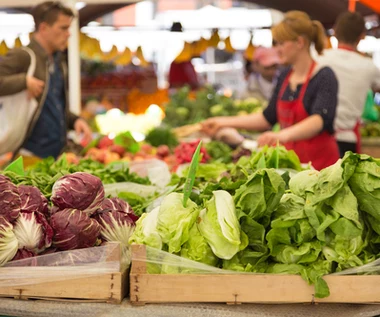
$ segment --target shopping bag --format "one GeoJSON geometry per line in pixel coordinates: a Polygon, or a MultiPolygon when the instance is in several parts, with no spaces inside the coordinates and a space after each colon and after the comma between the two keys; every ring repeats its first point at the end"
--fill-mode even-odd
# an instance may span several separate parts
{"type": "Polygon", "coordinates": [[[379,113],[375,105],[374,98],[372,90],[368,91],[367,97],[362,117],[364,120],[373,121],[378,121],[379,117],[379,113]]]}
{"type": "MultiPolygon", "coordinates": [[[[15,94],[0,97],[0,155],[10,152],[15,152],[21,147],[30,126],[32,120],[38,108],[38,103],[36,99],[28,96],[27,90],[25,90],[15,94]]],[[[33,76],[36,68],[36,58],[34,52],[30,49],[26,47],[22,48],[31,56],[31,62],[26,76],[33,76]]]]}

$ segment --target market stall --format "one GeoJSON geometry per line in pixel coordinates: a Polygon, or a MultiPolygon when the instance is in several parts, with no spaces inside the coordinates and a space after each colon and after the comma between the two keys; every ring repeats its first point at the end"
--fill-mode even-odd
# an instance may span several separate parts
{"type": "MultiPolygon", "coordinates": [[[[280,145],[257,147],[256,134],[231,128],[213,139],[202,132],[201,121],[212,117],[245,115],[262,111],[266,103],[256,98],[239,99],[229,91],[208,85],[195,89],[185,86],[160,95],[150,93],[149,87],[157,88],[157,79],[146,63],[142,76],[132,64],[119,79],[114,73],[83,78],[88,96],[98,93],[105,110],[91,118],[97,131],[93,141],[86,144],[79,142],[56,159],[51,157],[26,164],[21,156],[0,171],[0,298],[0,314],[23,316],[185,316],[306,316],[372,316],[380,314],[379,306],[366,304],[380,303],[380,212],[380,171],[379,152],[364,151],[368,156],[350,152],[334,164],[318,171],[309,163],[301,161],[295,152],[280,145]],[[129,86],[129,96],[119,95],[113,89],[129,86]],[[147,86],[134,86],[140,74],[147,86]]],[[[130,66],[131,51],[115,52],[111,50],[105,59],[120,66],[130,66]]],[[[82,51],[88,56],[100,53],[98,40],[82,34],[82,51]]],[[[78,70],[80,33],[71,41],[70,66],[78,70]]],[[[378,125],[366,127],[367,138],[377,146],[380,129],[378,125]]],[[[201,52],[221,41],[217,30],[213,30],[201,52]]],[[[184,48],[176,58],[188,60],[200,52],[184,48]]],[[[79,74],[72,73],[73,98],[79,97],[79,74]]],[[[249,42],[250,54],[256,49],[251,38],[249,42]]],[[[138,57],[143,65],[145,59],[140,48],[138,57]]],[[[74,7],[75,1],[66,1],[74,7]]]]}

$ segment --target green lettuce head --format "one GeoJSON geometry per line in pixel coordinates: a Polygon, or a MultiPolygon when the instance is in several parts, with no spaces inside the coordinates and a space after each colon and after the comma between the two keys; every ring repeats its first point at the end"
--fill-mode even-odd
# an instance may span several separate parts
{"type": "Polygon", "coordinates": [[[136,223],[136,227],[132,235],[129,240],[129,244],[142,244],[150,246],[158,249],[162,249],[162,240],[157,230],[157,223],[159,211],[159,207],[157,207],[150,212],[142,214],[136,223]]]}
{"type": "Polygon", "coordinates": [[[289,188],[292,193],[296,195],[301,197],[305,197],[307,192],[313,192],[313,188],[316,184],[318,181],[318,176],[320,172],[316,170],[310,170],[301,171],[291,178],[289,182],[289,188]]]}
{"type": "Polygon", "coordinates": [[[182,247],[181,252],[181,256],[192,260],[214,266],[218,263],[218,258],[214,254],[211,249],[211,248],[205,239],[201,234],[196,223],[195,223],[190,230],[190,234],[189,239],[182,247]]]}
{"type": "Polygon", "coordinates": [[[201,211],[199,216],[200,218],[198,225],[199,230],[210,246],[214,254],[220,258],[228,260],[232,258],[241,248],[241,234],[240,225],[236,215],[234,202],[232,196],[227,191],[219,190],[213,192],[213,197],[205,204],[206,208],[201,211]]]}
{"type": "Polygon", "coordinates": [[[162,239],[163,243],[167,244],[169,253],[176,253],[180,252],[182,245],[188,241],[190,236],[190,230],[194,224],[198,216],[199,212],[198,206],[193,201],[189,200],[187,202],[187,206],[183,207],[183,193],[171,193],[165,197],[160,206],[157,224],[157,229],[162,239]]]}

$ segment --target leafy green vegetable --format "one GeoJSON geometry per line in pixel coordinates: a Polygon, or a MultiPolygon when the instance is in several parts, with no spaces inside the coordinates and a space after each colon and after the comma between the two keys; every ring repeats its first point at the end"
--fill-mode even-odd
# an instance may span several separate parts
{"type": "MultiPolygon", "coordinates": [[[[222,178],[224,173],[228,172],[228,166],[222,163],[216,162],[212,163],[208,163],[200,164],[197,169],[195,177],[208,181],[216,181],[222,178]]],[[[189,167],[183,170],[183,174],[187,174],[189,171],[189,167]]]]}
{"type": "Polygon", "coordinates": [[[287,168],[295,170],[300,171],[304,170],[296,153],[292,150],[288,151],[284,146],[278,146],[274,147],[264,146],[259,152],[253,153],[250,159],[250,165],[253,170],[256,168],[287,168]],[[262,162],[265,161],[265,164],[262,162]]]}
{"type": "Polygon", "coordinates": [[[158,249],[162,249],[162,241],[161,237],[158,232],[157,227],[159,212],[159,207],[154,209],[149,213],[145,213],[137,220],[135,229],[132,235],[129,240],[129,244],[144,244],[158,249]]]}
{"type": "Polygon", "coordinates": [[[161,145],[166,145],[170,148],[173,148],[179,144],[179,142],[175,134],[173,133],[171,128],[167,127],[160,126],[153,129],[146,135],[145,141],[155,147],[157,147],[161,145]]]}
{"type": "Polygon", "coordinates": [[[204,263],[212,266],[216,266],[218,259],[213,253],[211,248],[203,236],[200,232],[196,223],[194,223],[189,233],[189,238],[182,247],[180,252],[181,256],[195,261],[204,263]]]}
{"type": "Polygon", "coordinates": [[[307,193],[311,192],[313,188],[316,184],[318,180],[319,175],[319,171],[315,170],[306,170],[298,173],[289,180],[289,188],[294,194],[299,196],[302,197],[306,197],[307,193]]]}
{"type": "Polygon", "coordinates": [[[244,101],[235,101],[231,98],[218,93],[212,86],[206,86],[196,92],[193,97],[189,96],[191,91],[189,87],[185,86],[172,95],[169,102],[165,106],[165,117],[163,122],[170,127],[176,127],[199,122],[213,116],[227,116],[236,115],[240,113],[250,113],[261,108],[262,104],[259,100],[255,99],[244,101]]]}
{"type": "Polygon", "coordinates": [[[117,135],[114,139],[114,144],[119,145],[125,148],[126,151],[134,154],[138,152],[140,150],[140,146],[138,142],[137,142],[129,131],[127,131],[117,135]]]}
{"type": "Polygon", "coordinates": [[[23,157],[21,156],[7,166],[4,171],[12,172],[16,174],[16,175],[23,176],[25,175],[23,160],[23,157]]]}
{"type": "Polygon", "coordinates": [[[178,193],[170,193],[162,201],[159,211],[157,229],[162,239],[163,243],[167,244],[169,253],[176,253],[180,252],[182,245],[189,240],[190,230],[198,217],[199,211],[198,206],[193,201],[189,200],[185,208],[183,205],[183,198],[184,194],[178,193]]]}
{"type": "Polygon", "coordinates": [[[145,210],[147,201],[148,199],[134,193],[128,192],[119,192],[117,196],[122,199],[126,201],[131,207],[134,211],[137,216],[141,216],[145,210]]]}
{"type": "Polygon", "coordinates": [[[266,244],[265,237],[266,232],[264,226],[253,220],[247,216],[242,216],[244,217],[240,218],[241,229],[246,235],[248,239],[248,246],[238,253],[230,260],[223,260],[223,268],[227,269],[234,270],[249,272],[257,272],[262,273],[266,272],[268,264],[267,260],[269,256],[269,250],[266,244]]]}
{"type": "Polygon", "coordinates": [[[219,141],[212,141],[205,144],[205,147],[208,153],[212,159],[222,163],[231,163],[232,161],[232,150],[226,143],[219,141]]]}
{"type": "Polygon", "coordinates": [[[56,161],[51,157],[45,159],[26,171],[24,176],[9,170],[2,171],[2,173],[10,178],[15,185],[29,185],[36,186],[48,199],[51,195],[53,184],[61,177],[65,175],[77,172],[84,172],[89,173],[100,178],[104,184],[116,183],[129,181],[135,183],[148,185],[150,182],[148,178],[143,178],[134,173],[131,173],[127,167],[116,168],[111,165],[107,166],[99,162],[88,159],[84,159],[79,162],[79,164],[70,164],[67,160],[65,155],[62,155],[62,157],[56,161]]]}
{"type": "Polygon", "coordinates": [[[356,168],[355,172],[352,176],[349,181],[350,186],[357,199],[358,199],[360,208],[364,211],[369,214],[378,221],[380,221],[380,211],[378,207],[380,200],[380,161],[374,159],[365,155],[361,155],[361,159],[356,168]]]}
{"type": "Polygon", "coordinates": [[[199,164],[200,158],[200,153],[202,142],[203,141],[200,141],[195,151],[191,161],[186,180],[184,188],[183,203],[183,207],[186,208],[188,198],[190,197],[193,187],[197,170],[199,164]]]}
{"type": "Polygon", "coordinates": [[[201,211],[199,215],[200,221],[199,219],[198,227],[201,233],[209,244],[214,254],[218,256],[219,258],[229,260],[240,250],[242,241],[241,240],[240,225],[238,221],[232,196],[227,191],[214,191],[212,199],[205,204],[206,208],[201,211]]]}
{"type": "Polygon", "coordinates": [[[269,225],[272,212],[276,209],[285,190],[285,183],[279,174],[273,169],[260,169],[250,176],[246,182],[238,189],[236,191],[234,198],[237,209],[248,216],[252,219],[262,224],[266,227],[269,225]]]}

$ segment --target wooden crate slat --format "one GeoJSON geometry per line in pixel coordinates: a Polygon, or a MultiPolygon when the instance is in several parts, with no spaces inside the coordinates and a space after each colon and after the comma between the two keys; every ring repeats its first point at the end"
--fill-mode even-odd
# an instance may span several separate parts
{"type": "MultiPolygon", "coordinates": [[[[120,303],[125,296],[127,292],[128,271],[120,272],[116,271],[112,273],[95,273],[87,276],[79,277],[69,277],[66,279],[49,281],[45,278],[25,282],[26,285],[8,286],[0,286],[0,297],[10,297],[18,299],[39,299],[79,301],[120,303]]],[[[114,248],[107,256],[106,262],[121,262],[121,257],[120,248],[114,248]]],[[[23,276],[23,272],[31,268],[17,267],[11,269],[19,272],[19,276],[23,276]]],[[[49,267],[45,268],[48,272],[49,267]]]]}
{"type": "Polygon", "coordinates": [[[353,275],[345,276],[331,275],[323,277],[330,288],[330,296],[322,299],[314,297],[314,286],[307,284],[299,275],[259,274],[151,274],[146,273],[146,264],[143,260],[144,258],[145,246],[132,246],[134,257],[141,261],[132,261],[132,267],[130,277],[130,299],[132,304],[175,302],[209,302],[244,303],[365,303],[380,303],[380,275],[353,275]]]}

